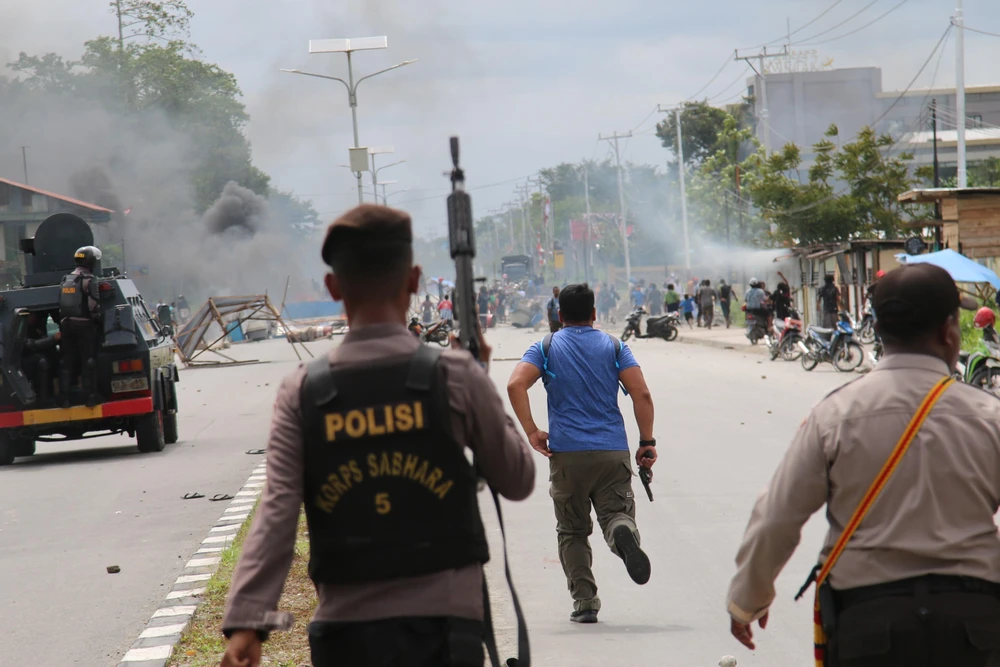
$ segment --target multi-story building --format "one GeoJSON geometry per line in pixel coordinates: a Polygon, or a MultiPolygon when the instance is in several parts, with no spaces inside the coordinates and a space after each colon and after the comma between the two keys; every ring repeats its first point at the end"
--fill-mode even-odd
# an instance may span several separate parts
{"type": "MultiPolygon", "coordinates": [[[[747,96],[753,100],[758,136],[763,144],[776,151],[789,142],[800,146],[805,164],[812,161],[812,145],[823,139],[828,128],[834,124],[838,126],[840,143],[852,140],[863,127],[870,126],[897,139],[899,150],[914,152],[916,164],[930,164],[933,159],[932,119],[931,105],[936,107],[939,163],[943,180],[955,175],[957,162],[956,93],[955,88],[915,89],[904,91],[882,90],[882,69],[875,67],[766,73],[766,87],[769,123],[760,122],[763,107],[759,75],[747,80],[747,96]]],[[[989,157],[1000,157],[1000,86],[971,86],[966,88],[967,160],[970,166],[989,157]]]]}

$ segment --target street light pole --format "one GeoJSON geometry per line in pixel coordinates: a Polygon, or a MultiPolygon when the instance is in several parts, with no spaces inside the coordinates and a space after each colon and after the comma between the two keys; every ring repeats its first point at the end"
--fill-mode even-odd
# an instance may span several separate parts
{"type": "MultiPolygon", "coordinates": [[[[352,117],[354,148],[360,148],[357,112],[357,88],[362,81],[392,70],[417,62],[417,59],[408,60],[364,76],[355,81],[353,76],[352,55],[353,51],[387,48],[387,36],[343,39],[309,40],[309,54],[322,53],[345,53],[347,57],[348,71],[348,81],[337,77],[307,72],[296,69],[281,69],[281,71],[291,73],[338,81],[346,86],[352,117]]],[[[364,199],[363,192],[362,171],[356,171],[359,204],[363,203],[364,199]]]]}

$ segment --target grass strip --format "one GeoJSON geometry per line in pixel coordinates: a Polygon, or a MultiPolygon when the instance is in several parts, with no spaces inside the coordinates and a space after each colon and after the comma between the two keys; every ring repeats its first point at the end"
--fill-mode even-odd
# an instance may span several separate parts
{"type": "MultiPolygon", "coordinates": [[[[226,647],[226,641],[221,632],[222,621],[232,576],[250,525],[249,518],[241,527],[233,543],[222,553],[219,568],[208,583],[203,598],[167,665],[169,667],[218,667],[226,647]]],[[[300,667],[311,664],[306,629],[317,603],[314,586],[308,575],[309,546],[304,512],[299,517],[294,559],[278,606],[279,610],[293,613],[296,620],[292,631],[273,633],[264,645],[262,664],[275,667],[300,667]]]]}

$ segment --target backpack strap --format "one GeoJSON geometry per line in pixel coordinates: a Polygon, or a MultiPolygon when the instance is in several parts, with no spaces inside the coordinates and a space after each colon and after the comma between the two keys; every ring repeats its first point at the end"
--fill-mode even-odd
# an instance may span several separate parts
{"type": "Polygon", "coordinates": [[[436,367],[442,351],[422,344],[411,358],[409,371],[406,383],[407,389],[423,392],[429,392],[433,386],[436,373],[436,367]]]}
{"type": "Polygon", "coordinates": [[[303,407],[314,408],[327,404],[337,396],[338,390],[334,380],[329,357],[324,354],[310,361],[306,366],[306,375],[303,387],[303,397],[309,399],[309,406],[303,399],[303,407]]]}
{"type": "Polygon", "coordinates": [[[542,355],[543,361],[543,383],[547,383],[549,378],[554,378],[557,376],[548,369],[548,352],[551,346],[551,341],[554,333],[549,333],[537,344],[542,355]]]}
{"type": "MultiPolygon", "coordinates": [[[[615,346],[615,360],[614,358],[616,369],[620,371],[620,356],[623,350],[624,343],[613,335],[609,333],[607,334],[615,346]]],[[[619,385],[624,395],[629,396],[628,392],[624,385],[619,379],[619,385]]]]}

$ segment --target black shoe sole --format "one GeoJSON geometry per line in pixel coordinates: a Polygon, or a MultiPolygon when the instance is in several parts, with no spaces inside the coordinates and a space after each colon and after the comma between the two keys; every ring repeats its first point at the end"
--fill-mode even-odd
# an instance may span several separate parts
{"type": "Polygon", "coordinates": [[[634,582],[641,585],[647,583],[651,574],[651,565],[648,557],[641,549],[633,533],[627,526],[621,525],[616,528],[613,533],[613,539],[619,555],[623,559],[628,573],[634,582]]]}
{"type": "Polygon", "coordinates": [[[598,623],[598,618],[596,610],[591,612],[584,612],[571,614],[570,619],[572,622],[585,624],[598,623]]]}

